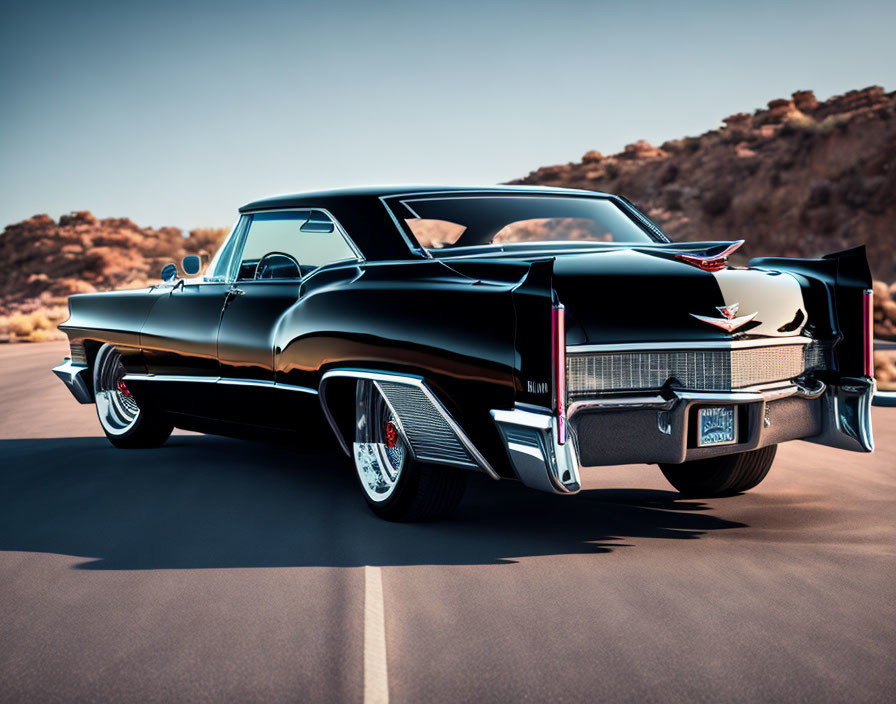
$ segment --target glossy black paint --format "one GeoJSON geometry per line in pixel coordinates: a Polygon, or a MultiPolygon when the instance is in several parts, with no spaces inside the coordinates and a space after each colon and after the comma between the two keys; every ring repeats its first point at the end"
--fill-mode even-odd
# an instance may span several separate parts
{"type": "MultiPolygon", "coordinates": [[[[105,341],[120,345],[128,372],[165,376],[170,380],[128,382],[138,401],[165,409],[180,427],[240,435],[289,431],[310,442],[321,433],[323,415],[317,392],[324,372],[347,368],[408,373],[422,376],[479,449],[502,475],[511,475],[490,411],[522,403],[553,409],[550,308],[556,300],[567,307],[567,345],[721,340],[806,334],[839,343],[840,373],[854,375],[861,356],[861,292],[871,284],[863,252],[854,251],[819,260],[760,259],[747,268],[715,274],[676,259],[675,254],[701,252],[718,246],[719,242],[667,244],[656,234],[657,244],[602,244],[571,250],[561,245],[546,253],[543,245],[486,251],[427,254],[411,247],[382,201],[409,188],[330,191],[266,199],[242,207],[242,213],[279,208],[322,208],[332,213],[364,256],[322,267],[302,279],[225,282],[196,279],[141,290],[72,296],[70,319],[60,327],[74,340],[85,340],[90,355],[105,341]],[[756,321],[734,335],[696,320],[691,314],[712,314],[736,293],[742,312],[760,311],[756,321]]],[[[487,193],[570,193],[561,189],[491,188],[487,193]]],[[[350,405],[354,400],[336,385],[331,405],[350,405]]]]}

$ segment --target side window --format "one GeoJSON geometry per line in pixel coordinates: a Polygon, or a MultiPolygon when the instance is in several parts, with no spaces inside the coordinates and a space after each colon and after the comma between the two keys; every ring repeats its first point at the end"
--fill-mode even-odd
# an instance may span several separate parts
{"type": "Polygon", "coordinates": [[[258,213],[252,215],[241,258],[237,278],[242,281],[257,278],[295,278],[296,266],[302,276],[322,265],[338,260],[354,258],[354,252],[326,214],[316,210],[286,211],[258,213]],[[263,258],[265,263],[260,270],[259,265],[263,258]],[[281,256],[266,257],[275,253],[281,256]]]}

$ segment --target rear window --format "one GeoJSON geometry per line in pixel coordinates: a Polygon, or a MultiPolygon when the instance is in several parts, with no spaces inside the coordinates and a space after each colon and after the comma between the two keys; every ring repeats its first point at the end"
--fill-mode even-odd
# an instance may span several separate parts
{"type": "Polygon", "coordinates": [[[613,201],[606,198],[555,196],[444,196],[401,199],[400,204],[404,209],[402,221],[419,246],[428,249],[445,249],[474,246],[526,244],[563,242],[568,243],[621,242],[643,243],[656,241],[613,201]]]}

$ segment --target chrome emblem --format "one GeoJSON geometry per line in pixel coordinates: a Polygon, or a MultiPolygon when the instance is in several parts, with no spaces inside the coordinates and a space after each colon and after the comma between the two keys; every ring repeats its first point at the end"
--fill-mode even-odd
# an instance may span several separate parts
{"type": "Polygon", "coordinates": [[[719,318],[698,315],[692,313],[691,316],[697,319],[720,328],[730,333],[754,319],[759,312],[755,312],[744,316],[736,317],[739,310],[739,302],[715,308],[725,317],[719,318]]]}

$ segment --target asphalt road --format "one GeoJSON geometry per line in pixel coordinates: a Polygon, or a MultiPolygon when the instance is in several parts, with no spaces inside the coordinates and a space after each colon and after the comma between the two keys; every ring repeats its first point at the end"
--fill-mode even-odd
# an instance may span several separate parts
{"type": "Polygon", "coordinates": [[[382,522],[368,514],[345,459],[193,434],[176,434],[161,450],[117,451],[102,438],[91,406],[79,406],[49,371],[66,347],[52,344],[0,346],[0,701],[379,701],[554,702],[890,701],[896,681],[896,408],[874,408],[877,453],[864,456],[797,442],[782,447],[768,480],[745,496],[706,501],[680,501],[653,466],[585,470],[583,492],[575,497],[555,497],[475,476],[457,519],[436,525],[399,525],[382,522]]]}

